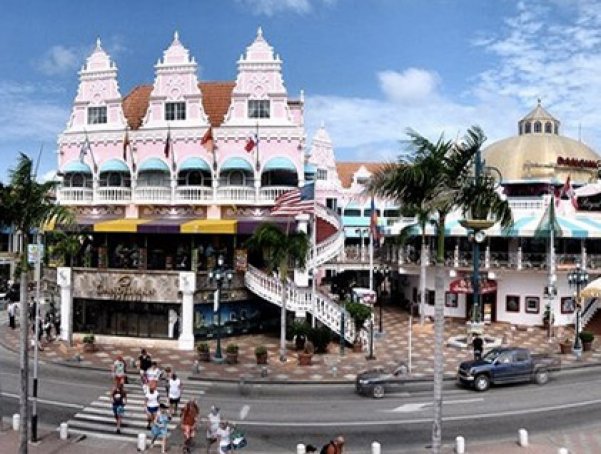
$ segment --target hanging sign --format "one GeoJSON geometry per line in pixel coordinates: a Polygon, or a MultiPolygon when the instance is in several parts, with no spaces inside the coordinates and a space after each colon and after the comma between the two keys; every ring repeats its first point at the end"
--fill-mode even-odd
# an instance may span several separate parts
{"type": "MultiPolygon", "coordinates": [[[[449,291],[453,293],[458,293],[469,294],[473,293],[473,287],[471,279],[467,278],[461,278],[456,280],[455,280],[450,283],[449,291]]],[[[496,281],[488,279],[482,279],[480,282],[480,294],[494,293],[497,289],[497,285],[496,281]]]]}

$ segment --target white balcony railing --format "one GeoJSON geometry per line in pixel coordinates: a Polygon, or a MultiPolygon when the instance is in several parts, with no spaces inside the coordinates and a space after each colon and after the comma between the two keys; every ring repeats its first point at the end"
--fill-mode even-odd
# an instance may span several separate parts
{"type": "Polygon", "coordinates": [[[544,210],[547,206],[547,201],[542,198],[509,198],[508,203],[512,211],[524,211],[535,212],[544,210]]]}
{"type": "Polygon", "coordinates": [[[89,202],[93,201],[93,191],[91,188],[81,187],[63,187],[58,190],[57,196],[59,204],[77,204],[89,202]]]}
{"type": "Polygon", "coordinates": [[[211,201],[213,197],[213,190],[211,187],[203,186],[180,186],[176,188],[176,202],[183,202],[187,203],[202,202],[211,201]]]}
{"type": "Polygon", "coordinates": [[[138,202],[149,203],[171,203],[171,188],[164,186],[144,186],[142,187],[136,187],[134,195],[134,201],[138,202]]]}
{"type": "Polygon", "coordinates": [[[225,186],[217,189],[217,200],[220,201],[245,202],[255,202],[255,188],[246,186],[225,186]]]}
{"type": "Polygon", "coordinates": [[[100,202],[106,204],[117,204],[130,203],[132,194],[131,188],[125,187],[99,187],[96,192],[95,197],[95,202],[100,202]]]}
{"type": "Polygon", "coordinates": [[[286,192],[296,189],[296,187],[292,186],[273,186],[269,187],[261,188],[259,194],[259,202],[273,202],[281,195],[286,192]]]}

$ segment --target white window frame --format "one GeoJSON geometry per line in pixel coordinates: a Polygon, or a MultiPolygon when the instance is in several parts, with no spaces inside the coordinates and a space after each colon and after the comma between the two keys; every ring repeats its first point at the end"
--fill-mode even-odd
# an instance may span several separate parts
{"type": "Polygon", "coordinates": [[[175,102],[165,102],[165,121],[179,121],[186,120],[186,105],[185,101],[179,101],[175,102]],[[169,111],[171,107],[172,111],[169,111]]]}
{"type": "Polygon", "coordinates": [[[105,124],[108,122],[107,113],[107,106],[94,106],[92,107],[88,107],[87,112],[87,123],[91,125],[94,124],[105,124]]]}
{"type": "Polygon", "coordinates": [[[253,118],[257,119],[266,118],[270,118],[270,100],[249,100],[247,108],[248,108],[248,118],[253,118]]]}

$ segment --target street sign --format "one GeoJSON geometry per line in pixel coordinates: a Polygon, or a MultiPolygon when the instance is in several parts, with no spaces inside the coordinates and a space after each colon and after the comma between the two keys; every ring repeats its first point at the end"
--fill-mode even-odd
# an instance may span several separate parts
{"type": "Polygon", "coordinates": [[[44,247],[43,245],[33,244],[29,244],[28,247],[28,261],[30,264],[34,264],[43,259],[44,255],[44,247]]]}

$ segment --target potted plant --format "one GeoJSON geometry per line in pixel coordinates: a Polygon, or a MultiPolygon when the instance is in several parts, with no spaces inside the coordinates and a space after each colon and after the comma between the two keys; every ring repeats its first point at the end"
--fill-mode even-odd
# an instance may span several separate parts
{"type": "Polygon", "coordinates": [[[294,338],[296,350],[298,351],[303,350],[306,341],[307,335],[311,327],[308,323],[304,321],[300,322],[296,321],[291,324],[291,333],[294,338]]]}
{"type": "Polygon", "coordinates": [[[308,366],[312,364],[312,357],[314,353],[314,347],[313,343],[308,339],[305,343],[303,351],[298,354],[299,366],[308,366]]]}
{"type": "Polygon", "coordinates": [[[267,349],[264,345],[258,345],[255,349],[255,351],[256,361],[258,365],[262,365],[267,364],[267,358],[268,354],[267,349]]]}
{"type": "Polygon", "coordinates": [[[583,347],[583,351],[590,351],[592,348],[592,344],[594,339],[594,335],[595,334],[590,331],[581,331],[579,335],[583,347]]]}
{"type": "Polygon", "coordinates": [[[561,354],[568,354],[572,352],[572,342],[570,338],[566,337],[561,340],[560,339],[559,347],[560,345],[561,354]]]}
{"type": "Polygon", "coordinates": [[[82,340],[83,344],[83,351],[86,352],[93,352],[96,350],[95,345],[95,337],[93,333],[88,333],[90,334],[85,335],[82,340]]]}
{"type": "Polygon", "coordinates": [[[210,347],[208,342],[199,342],[196,346],[196,350],[198,355],[198,359],[199,361],[208,362],[210,361],[210,347]]]}
{"type": "Polygon", "coordinates": [[[311,342],[314,348],[315,353],[327,353],[328,346],[332,339],[332,332],[327,326],[324,325],[310,329],[307,337],[311,342]]]}
{"type": "MultiPolygon", "coordinates": [[[[346,305],[346,309],[349,314],[354,322],[355,332],[355,337],[353,345],[353,351],[358,352],[362,352],[362,347],[359,341],[361,328],[363,329],[365,322],[371,317],[372,313],[371,307],[359,302],[347,302],[346,305]]],[[[344,341],[343,337],[340,338],[342,343],[344,341]]]]}
{"type": "Polygon", "coordinates": [[[238,355],[239,347],[236,343],[231,343],[227,345],[226,350],[226,362],[229,364],[237,364],[238,360],[238,355]]]}

